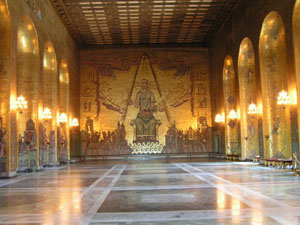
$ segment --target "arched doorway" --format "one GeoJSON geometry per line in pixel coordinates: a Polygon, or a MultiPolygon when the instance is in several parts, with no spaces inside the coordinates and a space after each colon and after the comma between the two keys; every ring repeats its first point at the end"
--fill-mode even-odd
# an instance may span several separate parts
{"type": "Polygon", "coordinates": [[[281,91],[285,91],[288,92],[287,75],[286,49],[285,42],[285,31],[281,16],[277,12],[273,11],[268,14],[265,19],[262,26],[259,43],[260,66],[261,72],[261,81],[263,105],[263,127],[265,139],[264,146],[264,155],[264,159],[273,158],[291,158],[291,141],[290,122],[289,107],[284,107],[277,104],[277,99],[281,91]]]}
{"type": "MultiPolygon", "coordinates": [[[[297,94],[297,98],[299,102],[300,98],[300,44],[299,40],[300,34],[300,0],[297,0],[294,7],[293,18],[293,36],[294,46],[295,62],[296,82],[297,94]]],[[[300,105],[298,102],[297,106],[298,118],[298,134],[300,134],[299,130],[300,128],[300,105]]],[[[299,150],[299,145],[295,153],[297,153],[299,158],[300,153],[299,150]]],[[[298,137],[299,139],[300,137],[300,136],[298,137]]]]}
{"type": "Polygon", "coordinates": [[[41,160],[43,164],[50,164],[48,163],[54,164],[56,161],[56,125],[57,117],[56,119],[57,113],[57,64],[56,55],[52,44],[49,40],[45,45],[43,60],[43,111],[49,109],[53,118],[49,120],[44,120],[40,127],[40,148],[41,160]]]}
{"type": "Polygon", "coordinates": [[[255,62],[255,55],[252,43],[249,38],[245,38],[241,41],[238,60],[238,73],[239,83],[240,105],[240,109],[241,141],[241,145],[242,149],[241,156],[242,159],[252,159],[259,154],[259,139],[257,111],[257,89],[256,85],[255,62]]]}
{"type": "Polygon", "coordinates": [[[1,40],[0,45],[0,60],[1,64],[0,69],[0,173],[5,172],[9,172],[14,165],[14,162],[11,162],[12,157],[11,156],[15,153],[9,147],[8,149],[9,143],[9,136],[8,132],[9,120],[10,93],[10,79],[9,68],[10,64],[9,60],[10,56],[10,21],[8,9],[5,0],[0,0],[0,36],[1,40]]]}
{"type": "Polygon", "coordinates": [[[68,121],[59,124],[58,135],[58,149],[59,153],[58,156],[58,160],[61,162],[66,162],[70,160],[70,155],[69,128],[68,122],[69,118],[69,74],[67,61],[63,59],[61,62],[60,66],[59,79],[59,111],[60,115],[65,114],[66,116],[66,120],[68,121]]]}
{"type": "Polygon", "coordinates": [[[17,133],[19,137],[18,146],[19,157],[18,162],[19,171],[30,167],[38,166],[39,159],[38,158],[38,132],[36,131],[37,127],[38,117],[39,85],[39,52],[38,41],[35,27],[30,18],[26,17],[21,21],[18,29],[17,52],[17,96],[22,96],[27,100],[28,108],[21,113],[17,113],[17,133]]]}
{"type": "Polygon", "coordinates": [[[225,135],[226,155],[239,155],[239,151],[238,134],[239,130],[238,125],[238,121],[236,109],[237,107],[237,99],[236,80],[233,62],[233,58],[229,55],[224,59],[223,76],[223,86],[226,120],[225,135]]]}

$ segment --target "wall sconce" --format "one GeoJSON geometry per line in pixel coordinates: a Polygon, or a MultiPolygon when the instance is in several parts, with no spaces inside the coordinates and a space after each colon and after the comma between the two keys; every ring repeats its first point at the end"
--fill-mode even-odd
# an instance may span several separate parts
{"type": "Polygon", "coordinates": [[[248,114],[252,114],[251,115],[259,113],[258,112],[258,110],[256,104],[253,103],[249,105],[248,110],[248,114]]]}
{"type": "Polygon", "coordinates": [[[68,119],[66,114],[65,113],[61,113],[59,116],[58,121],[61,125],[63,125],[68,122],[68,119]]]}
{"type": "Polygon", "coordinates": [[[287,92],[283,90],[283,91],[280,92],[279,95],[277,99],[277,103],[278,105],[282,105],[284,107],[290,105],[290,98],[287,92]]]}
{"type": "Polygon", "coordinates": [[[17,97],[17,99],[15,103],[15,107],[17,111],[18,110],[22,115],[24,109],[27,109],[28,105],[27,107],[27,102],[25,98],[25,96],[24,98],[21,94],[21,96],[17,97]]]}
{"type": "Polygon", "coordinates": [[[231,110],[228,115],[228,117],[230,120],[234,120],[238,118],[238,115],[236,111],[235,110],[231,110]]]}
{"type": "Polygon", "coordinates": [[[73,127],[75,127],[79,126],[79,122],[77,118],[73,118],[70,125],[73,127]]]}
{"type": "Polygon", "coordinates": [[[41,112],[40,118],[44,120],[46,122],[48,122],[48,120],[52,119],[52,113],[50,109],[46,107],[43,112],[41,112]]]}
{"type": "Polygon", "coordinates": [[[221,123],[225,122],[225,121],[224,117],[220,114],[217,114],[215,118],[215,122],[217,123],[221,123]]]}

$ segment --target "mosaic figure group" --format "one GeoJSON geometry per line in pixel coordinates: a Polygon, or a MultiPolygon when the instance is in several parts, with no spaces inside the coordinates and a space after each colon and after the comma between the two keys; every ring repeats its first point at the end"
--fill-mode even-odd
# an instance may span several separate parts
{"type": "Polygon", "coordinates": [[[126,137],[126,133],[125,124],[118,122],[116,130],[111,131],[107,131],[98,132],[93,130],[93,120],[89,117],[86,122],[85,130],[81,132],[82,147],[83,155],[108,155],[129,154],[130,150],[127,143],[126,137]]]}

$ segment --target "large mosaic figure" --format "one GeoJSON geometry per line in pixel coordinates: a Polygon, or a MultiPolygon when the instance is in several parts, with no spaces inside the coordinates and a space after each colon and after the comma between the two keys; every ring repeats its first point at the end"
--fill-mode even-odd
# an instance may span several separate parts
{"type": "Polygon", "coordinates": [[[141,90],[137,92],[136,99],[134,103],[135,108],[136,107],[140,109],[139,110],[137,117],[134,122],[136,126],[136,137],[137,141],[157,140],[156,139],[156,125],[157,121],[154,117],[153,113],[157,111],[156,103],[155,99],[154,94],[150,89],[149,91],[149,82],[147,79],[143,79],[142,82],[142,86],[141,90]]]}

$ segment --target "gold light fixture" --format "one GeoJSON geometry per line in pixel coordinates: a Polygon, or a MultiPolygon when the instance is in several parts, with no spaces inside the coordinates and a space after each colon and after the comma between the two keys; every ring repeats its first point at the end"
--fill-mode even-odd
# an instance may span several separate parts
{"type": "Polygon", "coordinates": [[[280,92],[277,99],[277,104],[280,105],[285,106],[283,107],[290,105],[291,101],[290,102],[290,98],[287,92],[283,90],[283,91],[280,92]]]}
{"type": "Polygon", "coordinates": [[[18,110],[22,115],[24,109],[27,109],[28,105],[27,107],[27,102],[24,96],[20,95],[22,96],[17,97],[17,99],[15,103],[15,107],[17,111],[18,110]]]}
{"type": "Polygon", "coordinates": [[[41,111],[41,115],[40,118],[46,121],[46,122],[51,119],[52,119],[52,112],[51,111],[47,106],[42,113],[41,111]]]}
{"type": "Polygon", "coordinates": [[[237,112],[233,109],[229,112],[228,117],[230,120],[233,120],[238,118],[238,116],[237,112]]]}
{"type": "Polygon", "coordinates": [[[220,114],[217,114],[215,118],[215,122],[217,123],[221,123],[226,121],[225,120],[224,117],[220,114]]]}
{"type": "Polygon", "coordinates": [[[71,126],[74,127],[75,127],[79,126],[79,122],[77,118],[73,118],[71,122],[71,126]]]}
{"type": "Polygon", "coordinates": [[[60,124],[64,124],[68,122],[68,119],[66,114],[65,113],[61,113],[59,116],[58,121],[60,124]]]}
{"type": "Polygon", "coordinates": [[[249,105],[248,110],[248,114],[252,114],[251,115],[259,113],[258,112],[258,110],[256,104],[253,103],[249,105]]]}

